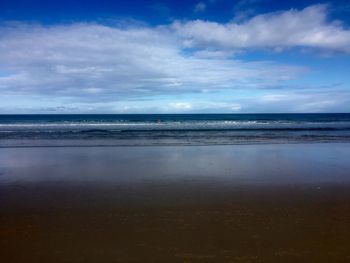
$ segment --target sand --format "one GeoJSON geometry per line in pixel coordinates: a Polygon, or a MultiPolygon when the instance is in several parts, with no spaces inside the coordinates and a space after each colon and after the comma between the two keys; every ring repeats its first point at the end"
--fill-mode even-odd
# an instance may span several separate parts
{"type": "Polygon", "coordinates": [[[163,147],[69,148],[0,148],[0,251],[2,261],[7,262],[350,262],[350,165],[347,160],[350,155],[350,144],[307,144],[303,145],[270,145],[187,147],[163,147]]]}

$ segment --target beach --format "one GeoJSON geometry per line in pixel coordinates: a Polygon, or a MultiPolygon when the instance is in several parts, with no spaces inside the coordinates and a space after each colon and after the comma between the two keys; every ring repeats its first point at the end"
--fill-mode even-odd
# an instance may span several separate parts
{"type": "Polygon", "coordinates": [[[1,256],[6,262],[348,262],[350,258],[350,190],[349,164],[350,143],[232,145],[220,146],[146,146],[124,147],[20,147],[0,148],[0,228],[1,256]]]}
{"type": "Polygon", "coordinates": [[[350,0],[326,1],[201,0],[193,1],[159,0],[124,1],[102,0],[0,0],[0,263],[238,263],[350,263],[350,0]]]}

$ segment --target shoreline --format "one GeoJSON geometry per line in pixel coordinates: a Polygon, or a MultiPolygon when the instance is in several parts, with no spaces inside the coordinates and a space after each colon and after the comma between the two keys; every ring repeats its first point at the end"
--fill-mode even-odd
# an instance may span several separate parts
{"type": "MultiPolygon", "coordinates": [[[[34,145],[32,140],[9,140],[5,139],[0,142],[0,148],[45,148],[64,147],[62,148],[77,147],[147,147],[156,147],[160,146],[164,147],[189,146],[199,147],[204,146],[233,146],[256,145],[292,145],[299,144],[303,145],[314,144],[350,144],[350,139],[338,140],[340,139],[330,140],[292,140],[288,141],[282,140],[274,140],[258,141],[248,140],[240,142],[222,143],[210,143],[206,142],[190,143],[186,143],[172,142],[174,143],[164,142],[156,143],[156,139],[154,143],[144,143],[139,141],[135,144],[135,140],[122,144],[119,140],[117,144],[112,144],[107,140],[102,140],[107,143],[101,143],[100,141],[82,140],[61,140],[63,139],[37,140],[34,145]]],[[[145,140],[146,142],[151,140],[145,140]]]]}
{"type": "Polygon", "coordinates": [[[126,182],[133,184],[147,180],[159,181],[176,180],[184,179],[198,183],[205,178],[218,179],[231,183],[269,183],[342,182],[350,182],[350,177],[348,173],[350,166],[347,156],[350,156],[350,143],[317,143],[313,144],[260,144],[238,145],[164,146],[144,146],[88,147],[18,147],[0,148],[0,182],[13,182],[23,184],[31,181],[36,182],[45,182],[49,180],[77,182],[85,183],[89,180],[98,184],[103,183],[121,184],[126,182]],[[49,173],[50,177],[45,176],[49,173]]]}

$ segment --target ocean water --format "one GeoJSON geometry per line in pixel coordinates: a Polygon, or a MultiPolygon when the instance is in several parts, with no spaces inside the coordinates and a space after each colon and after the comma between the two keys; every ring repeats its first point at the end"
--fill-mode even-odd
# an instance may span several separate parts
{"type": "Polygon", "coordinates": [[[96,114],[94,115],[0,115],[0,147],[33,146],[103,146],[126,145],[192,145],[274,143],[333,142],[350,142],[350,114],[132,114],[128,115],[108,114],[96,114]]]}

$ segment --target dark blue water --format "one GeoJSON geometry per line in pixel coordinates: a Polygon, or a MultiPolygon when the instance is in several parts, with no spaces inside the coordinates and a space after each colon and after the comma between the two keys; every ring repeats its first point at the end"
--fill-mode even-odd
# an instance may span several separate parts
{"type": "Polygon", "coordinates": [[[155,114],[147,115],[138,114],[126,115],[99,115],[0,115],[0,146],[7,146],[84,145],[169,145],[195,144],[197,145],[216,144],[268,143],[313,142],[339,142],[350,141],[350,114],[175,114],[159,115],[155,114]]]}

